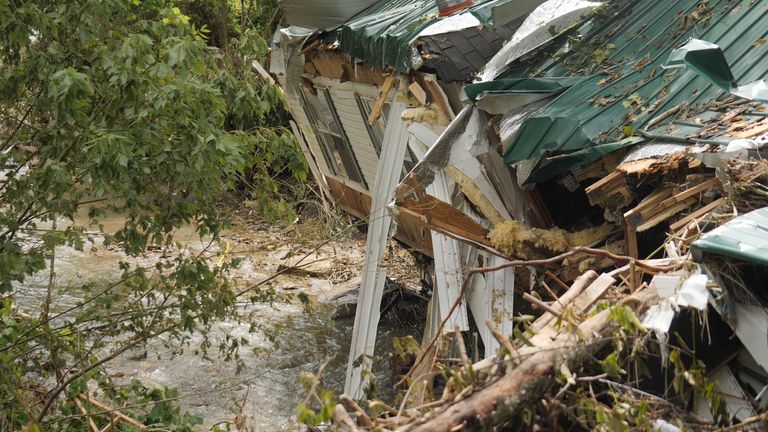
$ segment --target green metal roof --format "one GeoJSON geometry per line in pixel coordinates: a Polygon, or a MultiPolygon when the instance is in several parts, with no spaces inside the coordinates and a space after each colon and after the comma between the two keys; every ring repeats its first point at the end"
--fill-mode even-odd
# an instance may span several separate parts
{"type": "Polygon", "coordinates": [[[563,91],[582,80],[578,77],[568,77],[523,78],[497,79],[499,80],[480,82],[467,85],[463,87],[464,92],[470,100],[475,101],[489,94],[513,94],[517,93],[526,94],[535,94],[539,93],[550,94],[558,93],[563,91]]]}
{"type": "MultiPolygon", "coordinates": [[[[704,103],[728,93],[695,70],[662,68],[674,50],[693,37],[719,45],[722,49],[736,82],[749,82],[768,74],[768,2],[749,0],[677,0],[636,0],[622,2],[616,1],[586,22],[578,31],[580,38],[567,33],[551,46],[541,49],[534,57],[516,61],[501,78],[584,76],[583,80],[570,87],[549,104],[536,112],[523,124],[506,148],[504,159],[508,163],[548,156],[554,156],[621,141],[629,127],[636,131],[661,114],[680,104],[687,106],[704,103]]],[[[576,160],[583,162],[599,158],[603,151],[592,154],[588,150],[576,160]]],[[[559,168],[567,170],[570,166],[561,163],[559,168]]],[[[533,171],[533,178],[544,178],[533,171]]],[[[558,174],[550,169],[546,175],[558,174]]]]}
{"type": "MultiPolygon", "coordinates": [[[[367,65],[383,69],[392,68],[404,73],[411,69],[411,45],[422,30],[438,20],[438,9],[435,0],[385,0],[378,3],[344,24],[339,29],[339,41],[341,48],[353,57],[365,60],[367,65]]],[[[490,25],[493,6],[510,0],[478,0],[475,5],[463,13],[471,13],[484,25],[490,25]]]]}
{"type": "Polygon", "coordinates": [[[768,208],[762,208],[737,217],[707,233],[692,244],[691,248],[695,262],[701,262],[705,255],[713,255],[731,258],[762,265],[768,265],[768,208]]]}

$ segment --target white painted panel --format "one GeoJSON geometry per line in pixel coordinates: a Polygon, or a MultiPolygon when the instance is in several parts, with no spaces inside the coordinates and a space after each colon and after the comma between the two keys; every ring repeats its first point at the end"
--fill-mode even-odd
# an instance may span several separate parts
{"type": "MultiPolygon", "coordinates": [[[[486,282],[486,278],[482,275],[477,275],[473,276],[466,298],[467,303],[478,328],[478,332],[483,342],[485,349],[485,356],[488,357],[488,352],[493,353],[498,347],[498,343],[493,336],[485,323],[488,320],[492,320],[492,313],[490,288],[486,282]]],[[[461,245],[462,251],[462,263],[465,268],[473,268],[478,266],[478,249],[466,243],[461,245]]]]}
{"type": "MultiPolygon", "coordinates": [[[[498,349],[499,345],[485,324],[486,320],[492,320],[503,335],[511,335],[514,328],[513,315],[514,285],[515,279],[514,268],[510,267],[506,269],[484,275],[476,275],[472,280],[465,299],[477,324],[479,333],[485,347],[485,356],[488,357],[498,349]]],[[[417,158],[422,159],[430,147],[438,139],[438,135],[423,125],[416,123],[408,127],[413,139],[410,146],[417,158]]],[[[461,255],[460,266],[464,268],[477,267],[478,250],[472,246],[461,244],[461,255]]],[[[442,198],[434,188],[442,184],[447,184],[448,178],[440,171],[435,171],[435,182],[427,188],[427,192],[439,198],[449,201],[450,195],[447,188],[439,193],[447,198],[442,198]]],[[[435,236],[433,231],[433,238],[436,272],[436,277],[439,273],[438,266],[439,248],[444,247],[435,236]]],[[[494,266],[507,262],[502,258],[487,254],[483,254],[488,265],[494,266]]],[[[439,280],[436,289],[440,288],[439,280]]],[[[439,302],[444,302],[441,296],[439,302]]]]}
{"type": "Polygon", "coordinates": [[[326,180],[314,159],[314,157],[310,152],[308,144],[295,121],[290,120],[289,123],[299,145],[307,161],[308,166],[313,176],[319,187],[323,206],[326,212],[330,211],[329,200],[331,200],[331,195],[327,185],[326,180]]]}
{"type": "MultiPolygon", "coordinates": [[[[463,275],[459,249],[459,241],[435,231],[431,231],[435,269],[435,276],[436,282],[435,291],[439,298],[441,319],[447,316],[451,308],[457,301],[460,295],[463,281],[463,275]]],[[[446,324],[444,331],[452,331],[457,325],[462,332],[469,329],[465,300],[461,299],[458,307],[454,310],[446,324]]],[[[450,194],[446,177],[441,171],[435,172],[435,182],[425,189],[427,193],[445,202],[450,202],[450,194]]]]}
{"type": "Polygon", "coordinates": [[[734,329],[736,334],[742,342],[747,350],[757,362],[764,368],[768,370],[768,309],[761,306],[742,304],[744,303],[734,302],[734,311],[733,315],[736,317],[736,325],[734,329]]]}
{"type": "Polygon", "coordinates": [[[361,285],[346,373],[345,392],[355,399],[360,399],[370,375],[362,373],[371,368],[371,359],[374,349],[380,314],[380,309],[386,275],[386,267],[382,265],[391,226],[391,217],[388,207],[400,178],[408,139],[408,132],[400,116],[405,106],[397,102],[392,108],[388,121],[389,126],[385,132],[384,141],[388,150],[382,156],[377,172],[373,190],[372,205],[369,221],[361,285]]]}
{"type": "MultiPolygon", "coordinates": [[[[456,302],[460,294],[463,281],[462,263],[459,241],[431,230],[435,268],[435,295],[438,299],[441,320],[448,315],[449,310],[456,302]]],[[[421,125],[413,124],[409,126],[409,146],[416,157],[421,159],[427,150],[437,140],[437,135],[433,133],[423,134],[418,133],[421,125]]],[[[445,202],[450,203],[451,196],[448,178],[440,171],[436,171],[434,182],[425,189],[427,193],[445,202]]],[[[463,298],[446,323],[443,331],[448,332],[458,326],[460,330],[465,331],[469,329],[466,307],[466,302],[463,298]]]]}
{"type": "MultiPolygon", "coordinates": [[[[507,337],[513,335],[514,325],[514,294],[515,278],[514,267],[508,267],[504,269],[486,274],[486,280],[489,287],[491,301],[490,302],[492,319],[502,334],[507,337]]],[[[495,255],[489,255],[488,261],[490,266],[498,266],[507,262],[504,258],[499,257],[495,255]]],[[[490,355],[486,345],[486,356],[490,355]]]]}
{"type": "Polygon", "coordinates": [[[722,394],[727,408],[730,415],[734,417],[739,421],[743,421],[751,417],[756,415],[756,413],[751,405],[747,402],[749,398],[745,393],[736,377],[727,365],[710,374],[709,378],[717,383],[718,389],[722,394]]]}

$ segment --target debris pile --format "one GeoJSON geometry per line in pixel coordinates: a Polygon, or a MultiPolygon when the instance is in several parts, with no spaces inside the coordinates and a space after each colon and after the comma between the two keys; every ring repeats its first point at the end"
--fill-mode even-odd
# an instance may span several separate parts
{"type": "MultiPolygon", "coordinates": [[[[606,224],[572,233],[560,228],[546,229],[529,228],[516,221],[504,221],[489,232],[490,243],[510,259],[504,266],[529,267],[532,283],[516,292],[524,302],[512,334],[502,334],[491,320],[484,323],[501,345],[496,355],[474,362],[467,353],[465,337],[453,331],[439,346],[438,355],[425,344],[409,375],[402,379],[405,390],[396,408],[371,398],[366,409],[348,401],[337,406],[333,416],[340,430],[400,430],[404,431],[467,430],[630,430],[641,426],[663,431],[712,430],[733,423],[728,430],[742,430],[766,424],[765,397],[768,381],[768,296],[761,290],[768,273],[768,209],[764,208],[767,170],[761,151],[728,159],[718,168],[708,167],[699,153],[673,146],[660,150],[641,147],[630,152],[608,172],[585,183],[587,200],[605,211],[606,224]],[[585,272],[572,279],[565,270],[575,262],[589,263],[585,272]],[[615,231],[623,231],[625,254],[616,251],[615,231]],[[643,150],[649,157],[635,160],[631,156],[643,150]]],[[[726,147],[706,149],[710,157],[724,153],[726,147]]],[[[495,272],[499,267],[475,268],[476,272],[495,272]]],[[[466,274],[465,287],[475,274],[472,270],[466,274]]],[[[593,163],[603,167],[611,162],[602,159],[593,163]]],[[[587,166],[583,171],[600,171],[587,166]]]]}
{"type": "Polygon", "coordinates": [[[327,409],[341,430],[627,430],[648,428],[665,431],[751,428],[764,421],[768,387],[768,296],[762,291],[768,262],[768,166],[764,159],[768,136],[768,84],[763,79],[768,66],[764,29],[768,27],[768,3],[749,0],[664,0],[590,1],[483,2],[446,19],[438,19],[431,1],[408,7],[398,0],[384,0],[342,25],[308,36],[278,72],[305,139],[335,203],[369,222],[366,257],[345,386],[348,396],[327,409]],[[401,397],[393,407],[368,394],[364,398],[384,278],[383,244],[388,233],[427,256],[434,262],[434,281],[420,350],[407,374],[400,381],[401,397]]]}
{"type": "MultiPolygon", "coordinates": [[[[525,303],[516,312],[513,331],[502,334],[494,320],[476,324],[493,334],[500,347],[494,355],[474,361],[468,352],[466,332],[436,332],[400,384],[405,388],[397,408],[372,399],[367,410],[341,403],[333,413],[342,430],[446,431],[451,430],[628,430],[645,427],[654,430],[743,430],[768,425],[768,296],[762,290],[768,271],[768,167],[762,150],[768,136],[753,101],[715,101],[708,107],[682,111],[639,132],[649,138],[574,167],[548,181],[575,194],[580,190],[589,205],[567,210],[567,217],[549,216],[562,225],[536,228],[514,219],[496,223],[488,233],[486,247],[507,258],[505,264],[465,270],[462,293],[469,289],[475,276],[514,267],[518,276],[514,294],[525,303]],[[695,130],[675,140],[679,122],[695,130]]],[[[544,208],[554,209],[557,200],[538,188],[544,208]]]]}
{"type": "Polygon", "coordinates": [[[728,162],[726,173],[730,182],[731,192],[729,196],[730,201],[741,211],[747,211],[761,208],[768,207],[768,161],[760,159],[752,159],[748,160],[734,159],[728,162]]]}

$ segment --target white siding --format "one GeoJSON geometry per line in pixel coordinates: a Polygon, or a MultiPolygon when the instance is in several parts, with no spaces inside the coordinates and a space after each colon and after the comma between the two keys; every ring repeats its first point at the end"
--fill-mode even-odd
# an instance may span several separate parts
{"type": "MultiPolygon", "coordinates": [[[[338,177],[331,169],[328,165],[323,154],[322,150],[304,110],[302,102],[297,99],[286,94],[286,99],[288,102],[291,112],[299,127],[303,133],[313,156],[321,173],[325,176],[333,178],[356,189],[364,191],[366,190],[363,185],[350,179],[338,177]]],[[[307,162],[312,164],[312,161],[307,162]]]]}
{"type": "MultiPolygon", "coordinates": [[[[354,153],[365,179],[370,189],[374,187],[376,180],[376,175],[379,158],[376,152],[367,129],[365,121],[359,109],[353,91],[333,86],[329,88],[336,111],[352,147],[354,153]]],[[[370,86],[374,92],[376,87],[370,86]]]]}

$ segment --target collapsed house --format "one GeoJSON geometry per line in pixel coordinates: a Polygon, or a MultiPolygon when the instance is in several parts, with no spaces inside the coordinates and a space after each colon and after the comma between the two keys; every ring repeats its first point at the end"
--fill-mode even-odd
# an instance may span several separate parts
{"type": "MultiPolygon", "coordinates": [[[[761,79],[768,70],[768,4],[749,0],[526,1],[483,1],[444,18],[433,1],[334,2],[315,15],[301,13],[315,6],[301,0],[283,0],[289,27],[276,32],[270,70],[277,76],[296,122],[294,129],[320,186],[329,202],[368,222],[366,257],[345,389],[353,398],[361,398],[375,342],[380,301],[386,275],[383,258],[390,235],[434,260],[435,281],[422,352],[409,376],[416,379],[433,368],[438,335],[456,330],[479,333],[485,356],[475,367],[499,370],[493,358],[527,359],[482,391],[447,400],[438,412],[383,421],[418,430],[446,429],[499,412],[494,385],[509,397],[521,391],[522,379],[551,374],[560,360],[553,354],[574,344],[563,320],[591,336],[613,331],[598,303],[621,304],[641,298],[642,327],[654,333],[666,364],[668,336],[683,313],[717,315],[707,324],[722,332],[721,348],[707,358],[708,374],[725,395],[728,421],[743,421],[758,414],[768,385],[768,297],[759,289],[767,268],[768,173],[759,149],[768,143],[768,85],[761,79]],[[504,338],[517,333],[515,317],[522,311],[538,313],[524,338],[504,338]]],[[[699,397],[690,405],[704,420],[718,415],[699,397]]]]}

